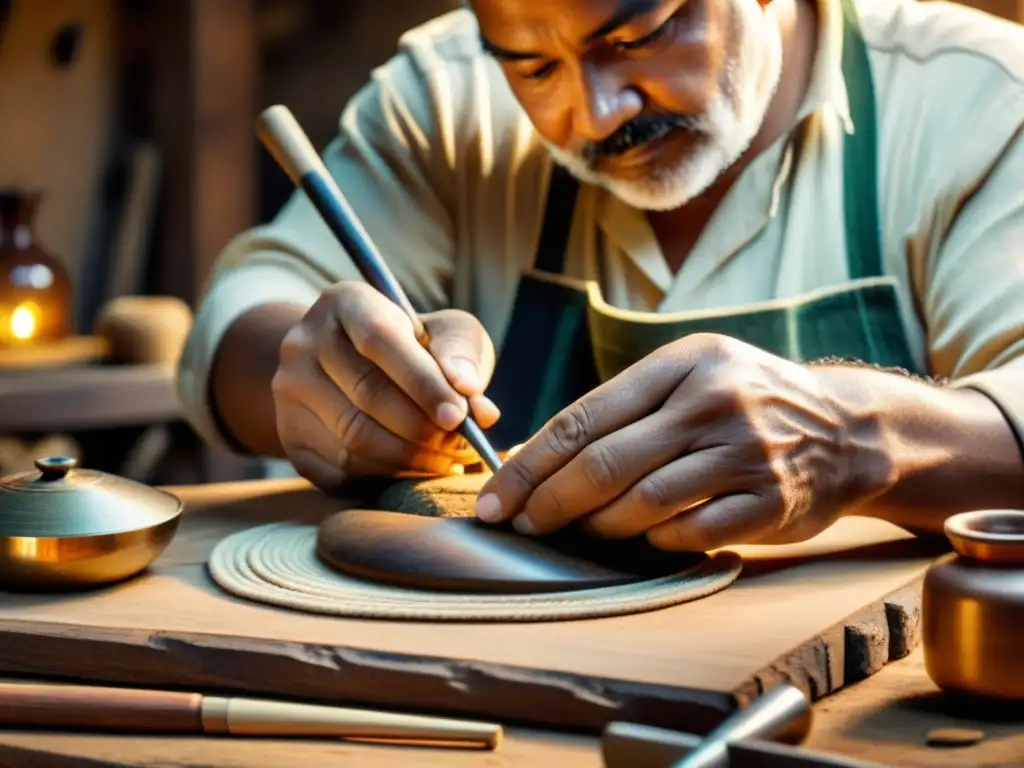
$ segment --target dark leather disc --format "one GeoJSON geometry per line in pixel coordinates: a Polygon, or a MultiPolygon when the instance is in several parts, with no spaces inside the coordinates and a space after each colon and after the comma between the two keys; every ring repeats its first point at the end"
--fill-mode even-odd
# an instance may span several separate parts
{"type": "Polygon", "coordinates": [[[335,513],[319,526],[316,551],[321,561],[336,570],[352,576],[408,588],[475,593],[532,593],[566,591],[623,584],[692,570],[706,560],[704,553],[668,553],[655,549],[642,537],[626,540],[603,540],[576,528],[568,528],[547,537],[529,537],[518,534],[509,526],[496,527],[471,518],[435,518],[397,512],[357,509],[335,513]]]}

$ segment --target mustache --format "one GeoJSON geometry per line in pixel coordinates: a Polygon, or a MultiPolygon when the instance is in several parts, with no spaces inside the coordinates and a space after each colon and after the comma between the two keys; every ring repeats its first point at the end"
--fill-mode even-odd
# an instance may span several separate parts
{"type": "Polygon", "coordinates": [[[622,127],[613,134],[600,142],[590,143],[583,147],[581,155],[590,164],[596,163],[606,157],[614,157],[630,150],[661,138],[674,130],[680,129],[692,132],[697,131],[701,125],[700,116],[685,114],[655,114],[639,116],[622,127]]]}

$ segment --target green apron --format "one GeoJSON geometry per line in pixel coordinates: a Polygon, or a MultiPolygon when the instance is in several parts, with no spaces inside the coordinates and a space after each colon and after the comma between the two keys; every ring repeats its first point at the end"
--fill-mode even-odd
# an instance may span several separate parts
{"type": "Polygon", "coordinates": [[[896,280],[883,275],[877,197],[877,156],[874,90],[868,55],[852,0],[843,0],[844,24],[842,67],[856,133],[844,135],[844,224],[850,282],[827,291],[819,291],[784,302],[752,305],[727,311],[670,314],[617,312],[603,301],[598,284],[577,282],[562,275],[578,187],[576,181],[561,167],[554,169],[534,268],[520,278],[509,327],[488,393],[502,409],[502,419],[488,433],[496,448],[503,450],[528,439],[561,409],[658,348],[692,333],[715,333],[739,339],[787,359],[802,362],[831,357],[919,372],[903,326],[896,280]]]}

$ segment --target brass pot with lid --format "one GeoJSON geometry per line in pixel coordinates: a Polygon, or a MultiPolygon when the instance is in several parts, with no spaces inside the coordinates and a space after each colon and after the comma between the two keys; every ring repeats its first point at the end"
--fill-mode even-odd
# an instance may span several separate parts
{"type": "Polygon", "coordinates": [[[167,547],[177,530],[184,504],[173,494],[118,476],[94,470],[78,468],[74,458],[48,457],[35,460],[36,470],[0,478],[0,590],[80,588],[103,585],[126,579],[144,570],[167,547]]]}

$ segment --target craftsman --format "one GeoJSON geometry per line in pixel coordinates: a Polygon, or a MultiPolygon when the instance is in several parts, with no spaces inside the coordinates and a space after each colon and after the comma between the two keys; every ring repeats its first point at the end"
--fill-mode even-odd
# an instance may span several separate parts
{"type": "Polygon", "coordinates": [[[901,0],[684,0],[475,0],[403,36],[398,51],[348,105],[324,161],[424,318],[432,340],[428,352],[417,344],[407,317],[364,283],[305,197],[296,194],[273,222],[240,235],[220,256],[181,364],[180,389],[191,424],[211,443],[257,456],[287,458],[296,471],[330,492],[352,477],[401,471],[458,472],[467,451],[452,431],[470,408],[500,449],[525,444],[488,482],[477,501],[477,515],[539,535],[578,519],[599,537],[646,535],[659,548],[705,550],[729,544],[805,540],[847,513],[880,516],[911,529],[938,532],[945,518],[964,509],[1024,506],[1024,29],[959,6],[901,0]]]}

